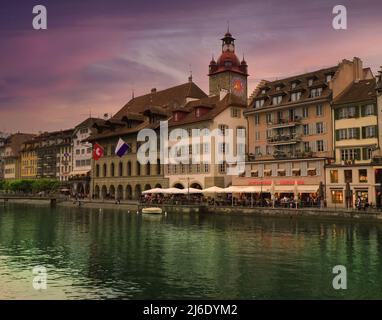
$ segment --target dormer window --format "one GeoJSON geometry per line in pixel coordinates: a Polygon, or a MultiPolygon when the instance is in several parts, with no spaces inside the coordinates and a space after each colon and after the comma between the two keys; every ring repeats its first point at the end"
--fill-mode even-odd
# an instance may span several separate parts
{"type": "Polygon", "coordinates": [[[314,82],[314,79],[312,78],[311,77],[308,81],[308,86],[312,86],[314,82]]]}
{"type": "Polygon", "coordinates": [[[291,86],[293,90],[294,89],[295,89],[297,85],[296,81],[295,83],[294,81],[291,86]]]}
{"type": "Polygon", "coordinates": [[[282,96],[280,95],[276,96],[275,95],[272,99],[272,103],[273,105],[277,105],[281,103],[282,99],[282,96]]]}
{"type": "Polygon", "coordinates": [[[293,92],[291,95],[291,99],[292,103],[293,101],[297,101],[300,100],[302,92],[301,94],[301,91],[297,92],[293,92]]]}
{"type": "Polygon", "coordinates": [[[261,94],[266,94],[266,89],[262,89],[261,92],[261,94]]]}
{"type": "Polygon", "coordinates": [[[327,77],[325,79],[326,83],[330,82],[332,80],[332,76],[333,75],[329,74],[325,76],[327,77]]]}
{"type": "Polygon", "coordinates": [[[201,115],[201,109],[200,108],[196,108],[195,111],[195,115],[198,119],[201,115]]]}
{"type": "Polygon", "coordinates": [[[281,90],[281,86],[277,86],[276,89],[276,91],[280,91],[281,90]]]}
{"type": "Polygon", "coordinates": [[[310,93],[310,97],[312,98],[321,96],[322,94],[322,88],[313,88],[315,89],[311,89],[310,93]]]}
{"type": "Polygon", "coordinates": [[[255,104],[255,108],[259,108],[263,106],[265,102],[265,100],[263,99],[259,99],[261,100],[256,100],[255,104]]]}

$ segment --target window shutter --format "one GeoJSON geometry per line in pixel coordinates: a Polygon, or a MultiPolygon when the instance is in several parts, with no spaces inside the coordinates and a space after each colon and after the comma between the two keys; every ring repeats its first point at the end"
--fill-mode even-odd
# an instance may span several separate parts
{"type": "Polygon", "coordinates": [[[356,155],[355,158],[357,160],[361,160],[361,149],[355,149],[358,150],[356,155]]]}
{"type": "Polygon", "coordinates": [[[360,139],[360,128],[359,127],[354,129],[356,129],[356,138],[359,139],[360,139]]]}
{"type": "Polygon", "coordinates": [[[355,118],[358,118],[360,115],[359,110],[360,112],[359,107],[360,106],[355,106],[355,118]]]}
{"type": "Polygon", "coordinates": [[[375,136],[373,137],[378,137],[378,127],[379,126],[375,125],[375,136]]]}
{"type": "Polygon", "coordinates": [[[316,141],[310,141],[309,144],[310,149],[312,152],[316,152],[316,141]]]}
{"type": "Polygon", "coordinates": [[[315,124],[309,124],[309,135],[311,135],[315,134],[314,130],[315,128],[315,124]]]}
{"type": "Polygon", "coordinates": [[[366,127],[362,127],[362,139],[365,139],[366,137],[366,127]]]}
{"type": "Polygon", "coordinates": [[[362,158],[363,160],[367,160],[367,150],[369,149],[365,148],[362,148],[362,158]]]}
{"type": "Polygon", "coordinates": [[[336,135],[336,141],[339,141],[340,139],[340,134],[339,136],[340,131],[338,130],[337,129],[335,133],[336,133],[335,137],[336,135]]]}
{"type": "Polygon", "coordinates": [[[316,164],[316,170],[317,176],[320,176],[321,174],[321,170],[320,161],[317,161],[316,164]]]}
{"type": "Polygon", "coordinates": [[[325,152],[328,151],[327,140],[323,140],[323,147],[325,152]]]}
{"type": "Polygon", "coordinates": [[[286,164],[286,176],[292,176],[292,162],[291,164],[290,162],[286,164]]]}
{"type": "Polygon", "coordinates": [[[326,127],[326,122],[323,122],[323,133],[326,133],[327,125],[326,127]]]}
{"type": "Polygon", "coordinates": [[[335,120],[338,120],[339,118],[339,109],[335,109],[334,112],[334,116],[335,120]]]}

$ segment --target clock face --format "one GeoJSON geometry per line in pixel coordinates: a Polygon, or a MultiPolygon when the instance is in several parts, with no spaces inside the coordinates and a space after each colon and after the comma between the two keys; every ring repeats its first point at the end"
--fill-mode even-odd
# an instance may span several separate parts
{"type": "Polygon", "coordinates": [[[245,85],[243,80],[239,78],[234,78],[232,82],[232,86],[233,92],[234,93],[237,95],[242,96],[245,94],[245,85]]]}

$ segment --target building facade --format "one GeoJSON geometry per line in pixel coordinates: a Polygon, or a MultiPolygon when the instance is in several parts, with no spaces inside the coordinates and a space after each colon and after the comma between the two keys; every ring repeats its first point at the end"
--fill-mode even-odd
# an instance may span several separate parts
{"type": "MultiPolygon", "coordinates": [[[[71,168],[71,170],[68,178],[72,193],[77,193],[87,195],[90,193],[91,181],[91,176],[90,172],[92,168],[91,162],[92,160],[92,144],[86,140],[92,134],[92,126],[97,123],[102,123],[103,119],[89,117],[74,128],[72,136],[72,145],[70,146],[70,155],[65,159],[68,163],[66,168],[71,168]]],[[[63,150],[65,155],[66,150],[63,150]]],[[[67,145],[65,148],[69,149],[67,145]]]]}
{"type": "Polygon", "coordinates": [[[21,160],[21,178],[24,179],[36,179],[37,177],[37,149],[39,144],[38,142],[38,138],[35,137],[34,139],[28,140],[23,143],[20,154],[21,160]]]}
{"type": "Polygon", "coordinates": [[[91,193],[94,198],[103,199],[137,199],[141,196],[141,192],[156,187],[161,187],[165,188],[169,186],[168,180],[164,174],[164,168],[160,161],[160,155],[158,150],[158,157],[154,163],[142,164],[137,161],[137,152],[142,142],[137,142],[137,134],[142,129],[151,129],[159,133],[160,121],[165,121],[170,118],[172,109],[181,107],[191,101],[208,97],[190,78],[187,83],[159,91],[152,89],[150,93],[132,99],[112,118],[102,123],[93,124],[95,131],[87,140],[93,144],[97,143],[104,148],[106,154],[97,161],[92,160],[92,173],[91,193]],[[129,145],[128,152],[121,158],[115,155],[115,149],[120,137],[129,145]]]}
{"type": "Polygon", "coordinates": [[[7,139],[5,143],[4,158],[5,161],[4,166],[4,180],[13,180],[21,178],[21,159],[20,155],[22,146],[25,141],[32,139],[35,135],[23,133],[18,133],[10,135],[7,139]]]}
{"type": "MultiPolygon", "coordinates": [[[[344,93],[352,83],[358,79],[371,79],[372,75],[370,69],[362,67],[362,61],[355,57],[352,61],[344,60],[336,66],[272,82],[262,81],[251,96],[249,109],[246,113],[248,120],[248,154],[245,177],[239,177],[234,180],[234,185],[251,185],[256,186],[263,192],[269,193],[272,185],[272,192],[277,198],[285,195],[298,197],[303,201],[309,201],[318,197],[319,189],[321,184],[326,185],[327,177],[325,171],[328,164],[333,162],[340,151],[335,148],[334,130],[334,114],[332,110],[333,99],[344,93]]],[[[325,190],[319,191],[322,198],[325,194],[325,190]]]]}

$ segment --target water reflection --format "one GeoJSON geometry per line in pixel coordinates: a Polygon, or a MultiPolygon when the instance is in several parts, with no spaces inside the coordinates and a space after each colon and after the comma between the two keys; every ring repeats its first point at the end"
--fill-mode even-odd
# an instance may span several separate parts
{"type": "Polygon", "coordinates": [[[17,205],[0,208],[0,298],[63,298],[67,299],[86,298],[120,298],[127,299],[216,298],[223,299],[250,298],[382,298],[381,256],[382,230],[380,224],[353,223],[338,221],[321,222],[307,219],[258,218],[249,216],[223,216],[189,215],[145,216],[120,211],[77,208],[59,208],[55,209],[17,205]],[[339,292],[332,289],[332,267],[338,264],[346,265],[348,272],[348,290],[339,292]],[[32,289],[32,267],[43,264],[48,270],[48,291],[36,291],[32,289]]]}

